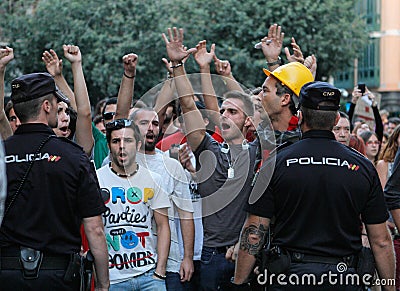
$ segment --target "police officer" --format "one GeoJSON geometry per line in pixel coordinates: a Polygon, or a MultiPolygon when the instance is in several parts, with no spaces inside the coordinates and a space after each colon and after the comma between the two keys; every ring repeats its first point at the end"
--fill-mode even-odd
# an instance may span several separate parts
{"type": "Polygon", "coordinates": [[[105,210],[93,167],[81,147],[64,138],[56,138],[51,128],[57,127],[57,102],[68,100],[57,88],[51,75],[46,73],[35,73],[22,76],[12,81],[12,92],[11,99],[22,124],[10,138],[5,141],[6,163],[8,189],[4,219],[0,231],[1,264],[0,281],[1,290],[80,290],[80,225],[83,223],[90,247],[95,259],[96,281],[96,290],[108,290],[109,284],[107,251],[101,215],[105,210]]]}
{"type": "MultiPolygon", "coordinates": [[[[249,214],[242,230],[238,257],[233,284],[242,286],[251,272],[255,260],[254,256],[264,244],[265,234],[269,226],[271,218],[275,217],[275,230],[270,253],[269,267],[270,275],[267,281],[270,285],[268,290],[362,290],[362,286],[349,277],[355,274],[361,248],[361,219],[365,224],[380,279],[394,278],[394,258],[392,242],[385,224],[388,216],[378,176],[374,166],[360,154],[335,140],[332,129],[339,119],[340,90],[324,82],[310,82],[303,86],[300,95],[299,123],[303,134],[300,141],[281,150],[277,155],[273,176],[265,193],[253,204],[249,203],[246,209],[249,214]]],[[[383,286],[384,290],[394,290],[394,286],[383,286]]],[[[266,280],[261,273],[260,281],[266,280]]]]}

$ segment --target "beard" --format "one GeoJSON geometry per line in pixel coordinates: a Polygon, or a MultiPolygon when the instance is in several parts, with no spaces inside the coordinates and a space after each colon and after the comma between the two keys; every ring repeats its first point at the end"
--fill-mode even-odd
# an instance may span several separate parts
{"type": "Polygon", "coordinates": [[[145,151],[154,151],[156,146],[156,141],[155,141],[151,143],[145,142],[145,151]]]}

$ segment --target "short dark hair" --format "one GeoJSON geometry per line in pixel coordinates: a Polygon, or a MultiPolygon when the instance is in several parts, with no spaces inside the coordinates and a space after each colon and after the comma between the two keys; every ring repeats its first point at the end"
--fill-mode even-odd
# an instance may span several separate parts
{"type": "MultiPolygon", "coordinates": [[[[334,126],[336,125],[336,119],[338,111],[334,111],[318,110],[308,108],[301,106],[300,109],[303,115],[303,120],[306,125],[311,129],[320,130],[327,130],[332,131],[334,126]]],[[[329,102],[321,102],[320,105],[331,105],[331,103],[327,104],[323,104],[329,102]]]]}
{"type": "Polygon", "coordinates": [[[114,97],[110,98],[107,100],[106,101],[104,104],[101,114],[103,115],[105,112],[106,106],[112,104],[117,104],[117,99],[118,101],[117,97],[114,97]]]}
{"type": "Polygon", "coordinates": [[[346,119],[350,122],[349,116],[344,112],[343,111],[339,111],[340,116],[341,118],[345,118],[346,119]]]}
{"type": "Polygon", "coordinates": [[[103,122],[103,117],[100,115],[96,115],[95,117],[94,115],[93,122],[96,126],[97,124],[103,122]]]}
{"type": "Polygon", "coordinates": [[[289,94],[290,95],[290,99],[289,108],[292,114],[295,115],[297,112],[297,107],[294,101],[294,98],[298,98],[291,89],[281,83],[281,81],[277,80],[276,85],[277,91],[276,89],[276,94],[277,96],[281,96],[285,94],[289,94]]]}
{"type": "Polygon", "coordinates": [[[13,107],[13,102],[10,100],[9,100],[6,105],[4,109],[5,111],[6,116],[8,120],[10,119],[10,115],[9,115],[11,110],[13,107]]]}
{"type": "Polygon", "coordinates": [[[70,130],[70,135],[67,137],[72,140],[75,134],[76,130],[77,117],[77,113],[71,105],[69,105],[68,108],[70,118],[70,122],[68,127],[70,130]]]}
{"type": "Polygon", "coordinates": [[[21,123],[25,123],[32,119],[34,119],[38,117],[40,112],[40,108],[42,104],[47,99],[50,103],[56,96],[52,93],[51,93],[39,98],[30,100],[25,102],[18,103],[13,105],[14,110],[19,119],[20,119],[21,123]]]}
{"type": "Polygon", "coordinates": [[[226,93],[225,92],[223,100],[232,99],[238,99],[242,101],[244,106],[243,111],[244,112],[246,116],[254,116],[254,105],[249,95],[239,91],[230,91],[226,93]]]}
{"type": "Polygon", "coordinates": [[[247,93],[250,95],[257,95],[262,91],[262,87],[256,87],[254,88],[253,88],[246,90],[246,94],[247,93]]]}
{"type": "Polygon", "coordinates": [[[400,118],[398,117],[391,117],[388,119],[388,123],[392,123],[396,125],[400,124],[400,118]]]}
{"type": "Polygon", "coordinates": [[[110,127],[109,124],[114,123],[118,123],[118,121],[125,120],[127,119],[118,119],[106,124],[109,126],[106,126],[106,139],[108,144],[110,144],[111,138],[111,133],[116,130],[118,130],[124,128],[129,128],[133,129],[134,133],[134,137],[137,144],[140,141],[142,141],[142,138],[139,129],[136,124],[131,120],[127,120],[131,122],[129,126],[120,126],[110,127]]]}

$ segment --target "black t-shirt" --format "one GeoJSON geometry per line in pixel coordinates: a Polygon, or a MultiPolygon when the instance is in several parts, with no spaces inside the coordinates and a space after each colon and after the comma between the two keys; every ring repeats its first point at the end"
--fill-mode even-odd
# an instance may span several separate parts
{"type": "MultiPolygon", "coordinates": [[[[22,190],[11,205],[0,229],[0,246],[21,245],[48,252],[63,254],[68,254],[79,251],[81,243],[80,228],[82,218],[97,216],[105,211],[94,168],[81,147],[64,138],[58,138],[53,136],[44,146],[35,160],[22,190]]],[[[49,127],[43,124],[26,124],[20,126],[12,137],[5,141],[6,160],[8,187],[7,206],[19,186],[22,178],[42,141],[54,133],[49,127]]]]}
{"type": "Polygon", "coordinates": [[[277,154],[275,168],[271,181],[267,189],[260,199],[253,204],[245,206],[248,212],[259,216],[270,218],[275,217],[275,223],[273,245],[279,245],[290,250],[316,255],[335,256],[346,256],[354,253],[361,249],[360,217],[365,224],[376,224],[386,222],[388,215],[379,179],[376,170],[370,161],[357,152],[337,142],[332,132],[311,130],[304,133],[302,140],[282,150],[277,154]]]}
{"type": "Polygon", "coordinates": [[[385,200],[387,204],[389,210],[399,209],[400,207],[400,147],[399,147],[397,152],[395,158],[392,169],[392,173],[387,182],[385,186],[384,192],[385,196],[385,200]]]}
{"type": "Polygon", "coordinates": [[[240,232],[246,217],[243,207],[246,203],[251,189],[251,184],[254,174],[254,163],[257,146],[253,144],[249,144],[249,149],[243,150],[241,144],[235,145],[231,145],[229,151],[225,153],[221,150],[221,145],[217,142],[207,133],[203,140],[194,153],[196,158],[197,172],[198,191],[202,197],[203,229],[204,229],[204,246],[211,247],[218,247],[232,245],[238,241],[240,232]],[[231,164],[234,174],[232,178],[228,178],[228,170],[231,164]]]}

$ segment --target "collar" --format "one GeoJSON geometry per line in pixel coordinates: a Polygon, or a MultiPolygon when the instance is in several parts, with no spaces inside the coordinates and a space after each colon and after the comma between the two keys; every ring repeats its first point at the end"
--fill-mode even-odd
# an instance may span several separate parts
{"type": "Polygon", "coordinates": [[[292,116],[289,122],[289,124],[287,130],[290,131],[296,130],[298,125],[298,120],[297,116],[292,116]]]}
{"type": "Polygon", "coordinates": [[[30,133],[44,133],[53,135],[55,134],[53,130],[47,125],[42,123],[28,123],[24,124],[21,124],[17,129],[14,134],[16,135],[30,133]]]}
{"type": "Polygon", "coordinates": [[[308,130],[302,134],[302,139],[311,138],[323,138],[335,140],[335,136],[334,135],[331,131],[327,130],[308,130]]]}

